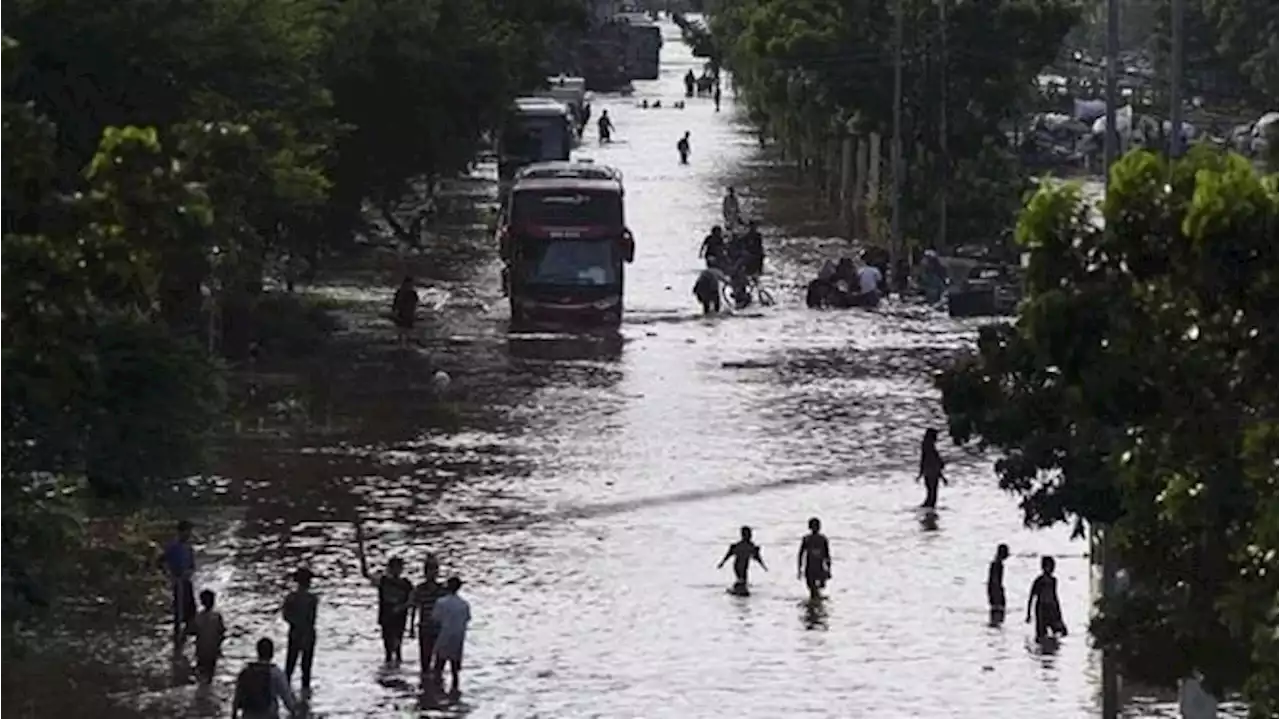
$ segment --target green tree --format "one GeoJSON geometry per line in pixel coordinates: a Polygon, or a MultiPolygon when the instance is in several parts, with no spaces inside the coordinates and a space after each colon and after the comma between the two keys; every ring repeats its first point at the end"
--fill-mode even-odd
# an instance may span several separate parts
{"type": "MultiPolygon", "coordinates": [[[[181,166],[164,155],[154,130],[108,128],[100,151],[86,170],[86,192],[73,197],[25,195],[23,202],[47,208],[42,214],[54,220],[43,234],[4,234],[3,298],[5,307],[3,373],[11,390],[4,408],[4,481],[20,485],[38,473],[56,472],[87,476],[96,491],[113,494],[139,494],[148,484],[200,468],[205,438],[216,420],[222,397],[216,368],[198,347],[174,337],[158,325],[159,253],[212,222],[205,193],[181,174],[181,166]]],[[[24,152],[5,153],[5,196],[40,184],[27,181],[52,167],[53,128],[28,106],[5,104],[5,135],[35,140],[24,152]]]]}
{"type": "Polygon", "coordinates": [[[959,442],[975,441],[996,451],[1000,487],[1019,496],[1027,525],[1045,526],[1064,521],[1110,525],[1133,589],[1104,607],[1090,628],[1097,642],[1117,652],[1126,675],[1168,685],[1198,667],[1217,690],[1244,688],[1258,717],[1276,712],[1277,358],[1277,185],[1275,175],[1263,178],[1241,157],[1196,147],[1186,158],[1171,163],[1150,153],[1131,153],[1114,168],[1100,227],[1074,187],[1044,188],[1029,202],[1016,236],[1029,257],[1025,300],[1016,323],[983,328],[974,354],[959,361],[939,379],[952,436],[959,442]]]}
{"type": "MultiPolygon", "coordinates": [[[[932,199],[947,191],[955,208],[977,204],[1005,208],[1001,213],[959,215],[951,222],[955,236],[985,238],[1003,233],[1013,222],[1011,213],[1023,191],[1021,179],[1007,172],[1008,163],[995,156],[1011,157],[1004,129],[1020,105],[1033,95],[1035,75],[1056,58],[1063,39],[1079,16],[1078,6],[1066,0],[1047,2],[1007,1],[949,4],[945,27],[947,42],[942,44],[942,19],[936,2],[904,2],[903,134],[906,172],[904,232],[933,241],[936,218],[932,199]],[[949,163],[944,164],[939,131],[945,84],[949,163]],[[957,181],[977,175],[982,183],[957,181]],[[981,197],[972,188],[983,187],[981,197]]],[[[824,151],[825,141],[841,130],[851,117],[858,133],[877,132],[888,139],[893,131],[893,3],[871,0],[851,4],[824,0],[723,0],[712,9],[711,29],[753,117],[757,117],[792,153],[806,159],[824,151]]]]}

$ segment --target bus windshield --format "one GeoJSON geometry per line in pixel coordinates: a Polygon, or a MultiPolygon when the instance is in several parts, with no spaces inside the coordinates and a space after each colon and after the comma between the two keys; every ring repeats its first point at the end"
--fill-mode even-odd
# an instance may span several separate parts
{"type": "Polygon", "coordinates": [[[531,285],[586,287],[605,287],[616,285],[619,280],[619,264],[615,254],[615,243],[606,241],[560,240],[534,240],[523,243],[523,275],[526,282],[531,285]]]}
{"type": "Polygon", "coordinates": [[[622,196],[618,193],[597,191],[591,192],[568,189],[549,190],[525,190],[514,193],[510,218],[513,224],[529,224],[545,226],[600,226],[621,228],[623,224],[622,196]]]}

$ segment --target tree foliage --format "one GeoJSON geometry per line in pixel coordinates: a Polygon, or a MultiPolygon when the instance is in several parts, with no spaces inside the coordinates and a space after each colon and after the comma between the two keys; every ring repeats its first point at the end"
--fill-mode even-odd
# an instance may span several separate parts
{"type": "Polygon", "coordinates": [[[986,327],[980,333],[978,349],[939,378],[953,438],[998,449],[999,486],[1020,496],[1027,524],[1037,526],[1072,521],[1111,525],[1133,589],[1102,609],[1091,630],[1099,642],[1117,651],[1129,676],[1170,684],[1196,667],[1219,689],[1245,689],[1259,716],[1276,712],[1277,373],[1277,177],[1260,177],[1245,159],[1199,147],[1173,163],[1138,151],[1114,167],[1099,226],[1075,187],[1043,188],[1029,203],[1018,226],[1018,240],[1029,255],[1025,300],[1016,323],[986,327]]]}
{"type": "MultiPolygon", "coordinates": [[[[933,239],[935,217],[933,200],[943,189],[953,197],[953,206],[1004,205],[997,218],[976,214],[953,227],[957,236],[988,237],[1011,226],[1013,208],[1023,192],[1021,182],[1005,173],[991,155],[1009,155],[1003,126],[1033,94],[1035,75],[1054,59],[1067,32],[1078,18],[1078,8],[1070,1],[993,0],[975,3],[948,3],[945,24],[936,2],[904,1],[903,112],[904,161],[908,169],[904,198],[904,229],[908,236],[933,239]],[[975,175],[988,181],[982,196],[968,196],[975,184],[956,180],[975,175]],[[947,119],[947,148],[950,162],[944,162],[939,130],[944,108],[947,119]]],[[[818,155],[826,138],[842,135],[849,120],[859,133],[876,132],[889,139],[893,131],[894,2],[861,0],[852,4],[823,0],[722,0],[712,7],[711,30],[754,119],[801,157],[818,155]]]]}
{"type": "MultiPolygon", "coordinates": [[[[392,204],[420,177],[444,177],[465,167],[514,96],[542,82],[546,27],[583,18],[583,7],[571,0],[353,0],[336,4],[322,0],[123,0],[105,5],[87,0],[16,0],[6,6],[4,52],[3,265],[4,487],[21,513],[45,505],[46,486],[85,486],[101,494],[146,498],[177,476],[196,471],[224,409],[219,352],[234,357],[247,328],[278,326],[248,315],[283,304],[263,300],[272,272],[300,256],[316,261],[362,226],[364,203],[392,204]]],[[[29,547],[16,534],[41,523],[6,513],[5,547],[29,547]]]]}

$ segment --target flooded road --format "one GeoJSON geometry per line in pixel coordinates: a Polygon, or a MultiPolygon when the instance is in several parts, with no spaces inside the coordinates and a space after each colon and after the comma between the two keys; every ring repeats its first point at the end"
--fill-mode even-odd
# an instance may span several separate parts
{"type": "MultiPolygon", "coordinates": [[[[324,717],[454,716],[491,717],[1086,717],[1096,715],[1096,662],[1085,641],[1089,576],[1084,543],[1068,541],[1067,531],[1023,531],[1015,501],[997,491],[988,460],[941,445],[949,466],[936,527],[923,527],[915,509],[924,492],[914,481],[920,434],[944,423],[930,375],[973,335],[974,327],[919,308],[890,305],[880,311],[811,312],[796,286],[842,243],[766,226],[766,284],[780,300],[779,306],[732,316],[701,319],[691,293],[701,236],[718,221],[724,185],[743,181],[744,209],[752,215],[765,188],[750,181],[758,147],[728,100],[719,114],[708,100],[690,100],[687,109],[639,109],[640,99],[679,100],[685,70],[701,67],[666,24],[662,78],[637,84],[635,96],[596,98],[615,120],[617,142],[598,148],[592,127],[580,154],[620,168],[626,184],[628,221],[637,239],[636,261],[629,269],[622,338],[508,337],[496,261],[487,242],[476,268],[431,282],[444,305],[423,355],[454,377],[448,402],[431,399],[429,370],[388,360],[391,330],[369,314],[380,350],[354,356],[350,366],[325,378],[330,428],[303,441],[247,443],[237,448],[208,490],[243,508],[202,521],[199,583],[218,591],[232,634],[212,693],[187,685],[131,690],[121,700],[152,716],[213,716],[225,712],[231,681],[259,635],[285,638],[277,611],[293,567],[310,564],[321,599],[312,713],[324,717]],[[473,608],[461,704],[437,709],[420,697],[415,644],[400,670],[382,669],[373,591],[358,574],[351,518],[365,517],[371,565],[402,555],[415,582],[427,550],[442,556],[444,576],[458,574],[473,608]],[[1020,612],[1042,554],[1054,554],[1069,637],[1047,656],[1034,648],[1020,612]],[[821,517],[832,545],[834,576],[821,606],[808,606],[794,570],[796,550],[809,516],[821,517]],[[743,524],[751,525],[771,571],[753,569],[751,598],[730,597],[731,571],[714,567],[743,524]],[[999,630],[986,627],[985,568],[1000,541],[1013,548],[1005,573],[1011,621],[999,630]],[[686,130],[692,133],[692,164],[679,166],[674,144],[686,130]]],[[[380,304],[394,277],[378,277],[380,304]]]]}

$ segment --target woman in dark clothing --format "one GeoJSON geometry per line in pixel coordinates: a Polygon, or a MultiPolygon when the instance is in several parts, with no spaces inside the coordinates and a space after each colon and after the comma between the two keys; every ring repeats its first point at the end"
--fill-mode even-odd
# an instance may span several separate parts
{"type": "Polygon", "coordinates": [[[936,446],[938,434],[936,429],[931,428],[926,430],[921,447],[920,470],[916,481],[923,479],[926,487],[926,498],[920,507],[932,509],[936,507],[939,482],[947,483],[943,473],[944,464],[936,446]]]}

